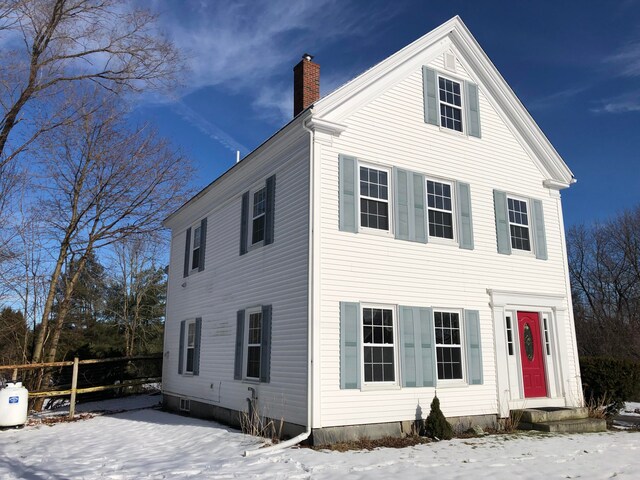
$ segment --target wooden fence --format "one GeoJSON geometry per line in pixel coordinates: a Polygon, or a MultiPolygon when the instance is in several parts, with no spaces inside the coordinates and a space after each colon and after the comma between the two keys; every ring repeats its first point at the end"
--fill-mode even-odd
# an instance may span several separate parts
{"type": "Polygon", "coordinates": [[[70,386],[62,382],[55,382],[49,390],[29,391],[29,399],[70,396],[69,417],[74,418],[77,395],[100,392],[160,382],[162,366],[162,353],[158,354],[142,356],[81,360],[77,357],[70,361],[8,365],[0,365],[0,378],[3,372],[11,372],[11,381],[17,381],[20,372],[35,371],[40,370],[43,374],[45,369],[52,370],[57,368],[59,373],[65,367],[72,367],[70,386]],[[117,369],[120,373],[119,378],[115,379],[111,375],[95,378],[88,382],[90,385],[78,387],[78,381],[81,367],[96,366],[102,364],[118,364],[122,367],[117,369]],[[146,368],[129,368],[129,370],[143,370],[134,378],[129,378],[133,375],[129,372],[124,373],[127,366],[139,364],[146,364],[146,368]]]}

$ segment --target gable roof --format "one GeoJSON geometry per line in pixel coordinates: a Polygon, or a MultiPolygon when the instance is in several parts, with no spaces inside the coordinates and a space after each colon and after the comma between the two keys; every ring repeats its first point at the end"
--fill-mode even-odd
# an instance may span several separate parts
{"type": "Polygon", "coordinates": [[[383,91],[453,46],[461,53],[459,60],[468,72],[485,92],[485,95],[498,111],[502,112],[525,148],[546,177],[545,186],[552,188],[565,188],[574,183],[575,179],[571,171],[496,68],[470,32],[459,16],[456,16],[384,60],[315,103],[312,107],[312,117],[311,122],[333,124],[340,128],[342,119],[350,112],[370,101],[383,91]]]}

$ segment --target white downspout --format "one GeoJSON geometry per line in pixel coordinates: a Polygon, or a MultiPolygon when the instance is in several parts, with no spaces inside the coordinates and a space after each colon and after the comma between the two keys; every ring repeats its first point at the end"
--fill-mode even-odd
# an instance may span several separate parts
{"type": "Polygon", "coordinates": [[[251,450],[246,450],[243,455],[246,457],[272,453],[298,444],[307,439],[311,435],[313,396],[313,384],[312,380],[313,364],[313,336],[312,319],[314,302],[313,267],[313,245],[314,205],[313,201],[314,197],[314,131],[307,127],[306,123],[313,113],[312,108],[309,115],[302,121],[302,128],[310,134],[309,141],[309,218],[308,245],[308,323],[307,327],[308,331],[308,339],[307,352],[308,356],[307,389],[307,424],[306,431],[290,439],[268,447],[251,450]]]}

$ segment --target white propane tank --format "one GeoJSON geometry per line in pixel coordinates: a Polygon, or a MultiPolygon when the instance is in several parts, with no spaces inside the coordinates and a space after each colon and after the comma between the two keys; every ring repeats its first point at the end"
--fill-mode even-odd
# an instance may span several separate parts
{"type": "Polygon", "coordinates": [[[28,402],[28,392],[26,388],[22,386],[20,381],[15,383],[7,383],[5,388],[0,388],[0,427],[23,426],[27,422],[28,402]]]}

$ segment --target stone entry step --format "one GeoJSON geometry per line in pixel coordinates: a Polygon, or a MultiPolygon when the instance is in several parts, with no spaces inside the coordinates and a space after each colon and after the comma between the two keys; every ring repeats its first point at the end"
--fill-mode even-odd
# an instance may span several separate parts
{"type": "Polygon", "coordinates": [[[558,433],[574,433],[597,432],[606,431],[606,421],[602,419],[588,418],[588,408],[568,408],[548,407],[546,408],[538,408],[515,410],[511,411],[511,416],[512,420],[517,421],[519,429],[537,430],[540,431],[558,433]]]}

